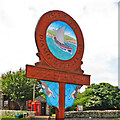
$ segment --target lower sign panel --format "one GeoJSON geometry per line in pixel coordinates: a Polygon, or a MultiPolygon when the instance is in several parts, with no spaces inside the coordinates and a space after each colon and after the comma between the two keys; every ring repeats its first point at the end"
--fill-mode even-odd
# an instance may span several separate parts
{"type": "MultiPolygon", "coordinates": [[[[47,102],[50,106],[53,106],[59,109],[59,83],[44,81],[41,80],[41,86],[43,90],[44,95],[45,94],[47,102]]],[[[65,84],[65,109],[72,106],[73,105],[75,100],[77,96],[77,92],[78,93],[80,92],[80,88],[82,87],[81,85],[77,86],[79,85],[65,84]]]]}

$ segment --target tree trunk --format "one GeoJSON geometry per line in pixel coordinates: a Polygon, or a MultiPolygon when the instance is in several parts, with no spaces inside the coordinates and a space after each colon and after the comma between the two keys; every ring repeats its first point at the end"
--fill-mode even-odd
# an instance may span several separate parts
{"type": "Polygon", "coordinates": [[[17,103],[19,106],[20,110],[24,109],[23,108],[24,102],[17,102],[17,103]]]}

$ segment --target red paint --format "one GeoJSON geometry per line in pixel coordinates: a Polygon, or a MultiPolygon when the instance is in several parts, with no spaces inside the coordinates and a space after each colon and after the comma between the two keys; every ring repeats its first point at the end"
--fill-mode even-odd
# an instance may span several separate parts
{"type": "Polygon", "coordinates": [[[58,119],[64,120],[64,116],[65,106],[65,83],[59,83],[59,109],[56,109],[55,113],[56,111],[56,120],[60,120],[58,119]]]}
{"type": "Polygon", "coordinates": [[[40,62],[38,66],[41,65],[44,60],[50,67],[60,70],[68,71],[72,72],[76,70],[76,69],[80,69],[79,70],[81,74],[82,72],[80,65],[81,67],[81,62],[84,50],[84,41],[81,29],[80,28],[76,22],[72,17],[65,13],[61,11],[55,10],[54,11],[50,11],[46,13],[42,16],[38,22],[37,27],[36,25],[35,37],[37,46],[39,53],[38,52],[41,61],[40,62]],[[55,21],[62,21],[68,24],[73,30],[76,36],[77,40],[77,50],[75,55],[69,60],[65,60],[65,61],[57,59],[50,51],[47,45],[46,40],[46,31],[49,25],[55,21]]]}
{"type": "Polygon", "coordinates": [[[59,83],[59,106],[58,117],[59,115],[61,119],[64,119],[64,115],[65,107],[65,83],[59,83]]]}
{"type": "Polygon", "coordinates": [[[31,111],[37,112],[35,114],[36,116],[40,116],[41,108],[41,103],[38,101],[32,101],[31,106],[31,111]]]}
{"type": "Polygon", "coordinates": [[[31,78],[44,80],[48,81],[57,82],[61,82],[70,84],[83,85],[89,85],[90,83],[90,75],[81,74],[69,72],[61,71],[53,69],[49,69],[38,67],[33,66],[29,65],[27,65],[26,68],[26,77],[31,78]]]}
{"type": "Polygon", "coordinates": [[[32,100],[28,100],[28,107],[31,107],[32,100]]]}

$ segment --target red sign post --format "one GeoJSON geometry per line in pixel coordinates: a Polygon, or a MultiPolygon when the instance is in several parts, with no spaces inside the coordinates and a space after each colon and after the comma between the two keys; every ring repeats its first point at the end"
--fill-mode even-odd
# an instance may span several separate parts
{"type": "MultiPolygon", "coordinates": [[[[50,11],[44,14],[40,19],[37,25],[35,33],[35,37],[38,50],[37,56],[38,56],[40,61],[34,64],[36,66],[26,65],[26,77],[31,78],[54,82],[58,82],[59,84],[59,108],[60,109],[56,110],[56,119],[60,119],[58,118],[64,119],[65,103],[65,84],[85,85],[90,85],[90,75],[86,75],[82,73],[84,73],[82,69],[81,71],[81,66],[83,62],[81,61],[82,59],[83,54],[84,50],[84,41],[82,33],[78,25],[74,19],[67,14],[61,11],[53,10],[55,11],[50,11]],[[76,51],[72,58],[66,59],[68,60],[63,60],[58,58],[53,54],[49,48],[49,46],[46,41],[46,35],[47,29],[51,23],[55,22],[56,21],[60,21],[64,22],[70,26],[73,30],[76,36],[77,40],[76,39],[77,43],[76,51]]],[[[59,45],[61,45],[60,49],[62,49],[63,51],[62,44],[59,45]]],[[[68,50],[64,48],[65,53],[66,51],[69,52],[68,50]]]]}

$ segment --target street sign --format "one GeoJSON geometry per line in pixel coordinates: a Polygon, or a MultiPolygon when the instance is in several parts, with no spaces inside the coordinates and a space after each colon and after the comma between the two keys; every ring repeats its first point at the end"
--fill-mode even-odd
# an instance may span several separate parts
{"type": "Polygon", "coordinates": [[[74,101],[77,96],[77,94],[82,86],[85,85],[90,85],[90,75],[85,75],[83,70],[81,69],[81,65],[83,64],[82,60],[84,49],[84,41],[81,29],[80,28],[74,19],[69,15],[62,11],[55,10],[45,13],[40,19],[36,27],[35,36],[36,43],[38,51],[37,55],[39,58],[39,62],[35,63],[35,66],[30,65],[26,65],[26,77],[38,79],[38,80],[41,84],[43,91],[46,96],[47,101],[50,106],[52,106],[56,107],[56,119],[60,119],[58,118],[64,119],[64,110],[73,105],[74,101]]]}

